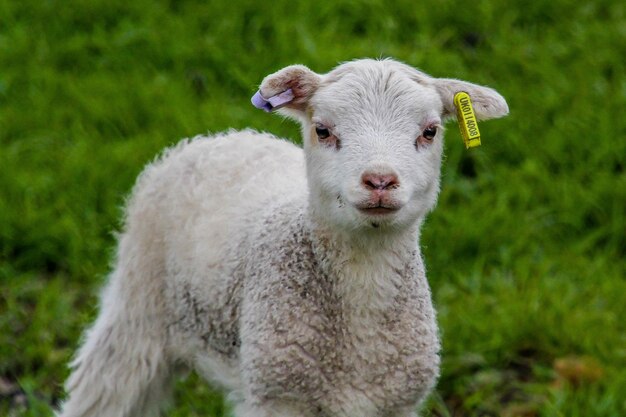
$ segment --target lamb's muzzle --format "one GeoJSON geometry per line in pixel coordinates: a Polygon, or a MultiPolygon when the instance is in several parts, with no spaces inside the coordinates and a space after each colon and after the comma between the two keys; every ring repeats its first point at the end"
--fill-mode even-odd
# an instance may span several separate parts
{"type": "Polygon", "coordinates": [[[342,64],[326,75],[317,74],[302,65],[290,66],[266,77],[253,101],[255,106],[296,118],[302,125],[303,149],[272,136],[247,130],[180,142],[142,172],[129,199],[114,268],[103,291],[99,315],[72,364],[73,371],[66,384],[69,396],[60,415],[64,417],[93,416],[109,417],[156,416],[167,398],[175,372],[180,366],[192,368],[227,391],[236,417],[411,417],[434,386],[439,372],[439,341],[435,315],[418,241],[420,225],[437,200],[443,144],[443,122],[454,115],[453,96],[457,90],[471,94],[477,119],[499,118],[509,111],[503,98],[492,89],[456,80],[434,78],[393,60],[361,60],[342,64]]]}
{"type": "Polygon", "coordinates": [[[362,175],[361,180],[364,186],[372,192],[374,192],[380,195],[384,195],[390,189],[396,188],[400,185],[397,176],[394,174],[382,174],[367,172],[362,175]]]}

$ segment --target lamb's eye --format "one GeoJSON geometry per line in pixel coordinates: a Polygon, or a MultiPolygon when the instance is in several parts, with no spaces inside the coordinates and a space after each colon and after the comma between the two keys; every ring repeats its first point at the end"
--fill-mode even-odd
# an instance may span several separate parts
{"type": "Polygon", "coordinates": [[[315,130],[318,137],[320,140],[326,139],[331,136],[329,129],[323,126],[317,126],[315,130]]]}
{"type": "Polygon", "coordinates": [[[430,126],[424,130],[422,134],[423,137],[428,140],[433,140],[437,132],[437,127],[435,126],[430,126]]]}
{"type": "Polygon", "coordinates": [[[433,140],[437,133],[438,128],[436,124],[432,124],[425,128],[422,132],[417,139],[415,145],[419,149],[423,146],[427,146],[431,144],[433,140]]]}
{"type": "Polygon", "coordinates": [[[334,135],[332,131],[323,124],[319,123],[320,124],[316,124],[315,128],[316,136],[317,134],[319,144],[325,147],[329,148],[333,148],[337,150],[341,149],[341,141],[334,135]]]}

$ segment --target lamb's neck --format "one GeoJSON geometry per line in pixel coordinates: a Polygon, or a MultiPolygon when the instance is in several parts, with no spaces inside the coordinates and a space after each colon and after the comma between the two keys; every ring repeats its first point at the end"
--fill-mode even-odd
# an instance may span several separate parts
{"type": "Polygon", "coordinates": [[[418,245],[419,231],[419,224],[415,224],[413,228],[396,232],[365,233],[342,231],[323,226],[319,223],[310,222],[314,254],[318,264],[328,278],[333,281],[333,286],[344,303],[350,306],[353,311],[365,313],[388,309],[393,306],[397,298],[411,285],[415,284],[416,274],[423,275],[423,267],[418,245]]]}

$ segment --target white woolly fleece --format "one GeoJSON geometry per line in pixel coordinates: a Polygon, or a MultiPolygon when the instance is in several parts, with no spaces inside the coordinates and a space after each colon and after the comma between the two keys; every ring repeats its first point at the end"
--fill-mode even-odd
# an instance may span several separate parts
{"type": "Polygon", "coordinates": [[[114,269],[103,292],[100,313],[72,364],[73,372],[66,384],[69,396],[60,415],[64,417],[95,416],[157,416],[166,401],[176,369],[191,368],[227,391],[237,417],[410,417],[435,384],[439,370],[439,343],[435,314],[418,244],[420,224],[437,199],[443,143],[443,121],[452,114],[453,93],[462,90],[471,94],[478,119],[504,116],[508,111],[505,100],[492,89],[456,80],[435,79],[396,61],[361,60],[343,64],[324,76],[301,66],[290,66],[265,78],[259,92],[267,98],[291,88],[295,100],[279,111],[302,122],[304,149],[270,135],[248,130],[186,140],[168,150],[141,174],[129,200],[114,269]]]}

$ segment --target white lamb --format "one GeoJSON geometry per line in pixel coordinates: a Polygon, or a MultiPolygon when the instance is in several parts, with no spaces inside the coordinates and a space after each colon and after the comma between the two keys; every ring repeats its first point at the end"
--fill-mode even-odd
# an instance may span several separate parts
{"type": "Polygon", "coordinates": [[[501,117],[509,112],[505,101],[495,90],[457,80],[433,78],[395,60],[361,60],[343,64],[324,76],[301,66],[289,66],[263,79],[255,104],[281,107],[280,112],[301,122],[304,149],[272,136],[248,130],[181,142],[143,171],[128,203],[125,228],[120,238],[116,264],[101,299],[101,311],[72,365],[73,371],[66,385],[69,395],[60,415],[64,417],[93,416],[158,416],[179,368],[193,369],[228,392],[236,417],[414,417],[418,406],[435,384],[439,370],[439,343],[435,314],[418,244],[420,225],[437,200],[443,144],[443,121],[454,114],[453,95],[460,90],[470,93],[478,119],[501,117]]]}

